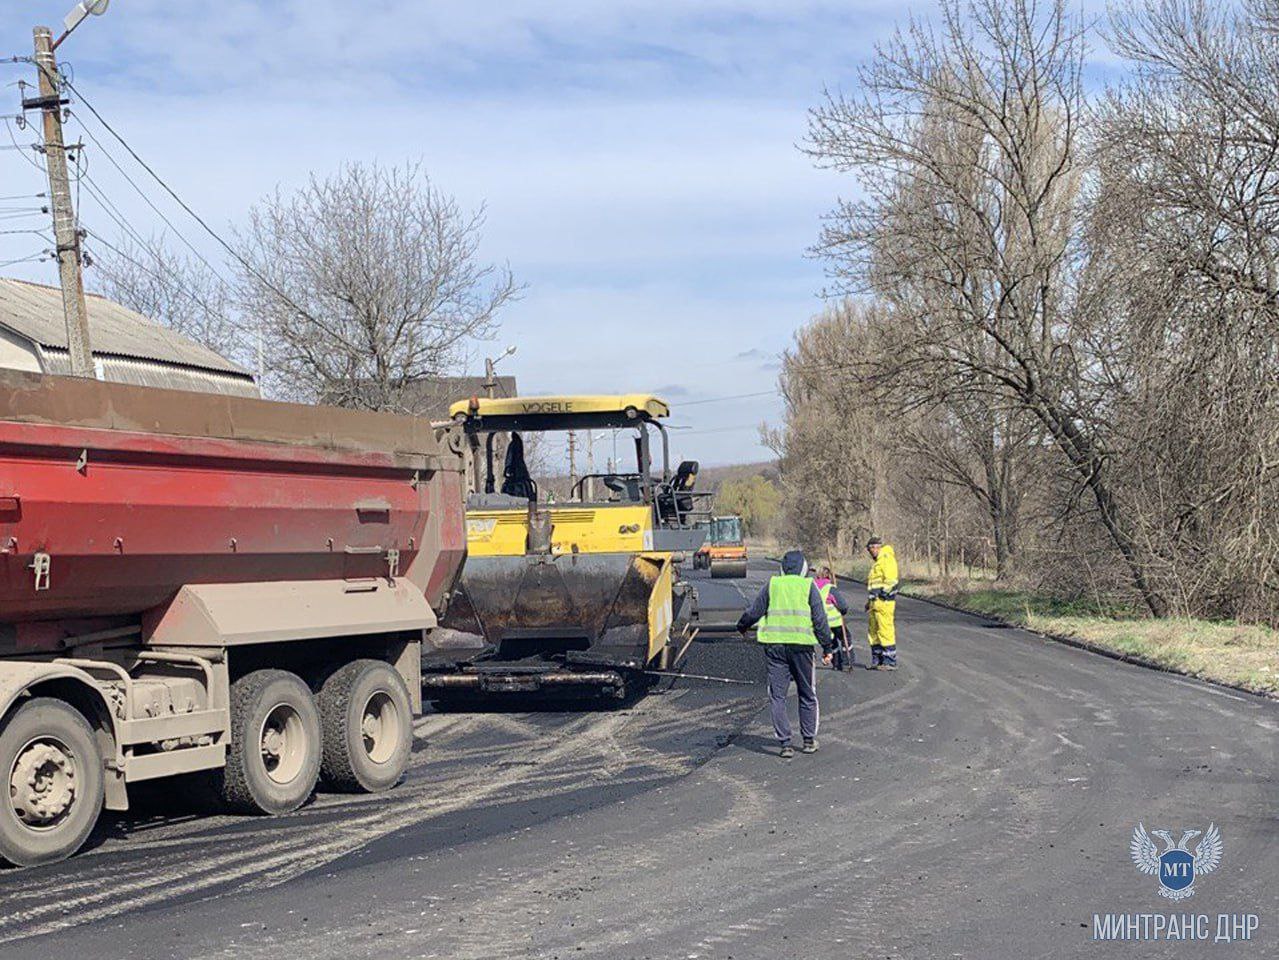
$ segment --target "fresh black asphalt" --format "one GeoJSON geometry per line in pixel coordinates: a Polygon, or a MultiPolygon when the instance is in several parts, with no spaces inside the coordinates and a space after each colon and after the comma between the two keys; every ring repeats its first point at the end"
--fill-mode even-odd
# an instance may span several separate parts
{"type": "MultiPolygon", "coordinates": [[[[899,672],[820,673],[821,751],[789,761],[776,758],[762,687],[681,683],[628,707],[603,713],[433,715],[418,722],[414,765],[404,785],[381,797],[324,797],[282,820],[172,815],[168,797],[108,823],[79,858],[53,867],[0,874],[0,957],[190,958],[401,957],[793,958],[1274,957],[1279,936],[1279,704],[1115,661],[915,600],[899,603],[899,672]],[[1174,832],[1218,824],[1226,846],[1220,869],[1198,881],[1195,897],[1174,906],[1129,859],[1129,838],[1137,822],[1174,832]],[[1092,943],[1093,913],[1258,914],[1261,925],[1251,942],[1092,943]]],[[[689,671],[758,679],[759,651],[750,643],[724,638],[695,644],[689,671]]],[[[757,562],[748,582],[700,581],[704,606],[741,609],[741,590],[758,589],[768,565],[757,562]]]]}

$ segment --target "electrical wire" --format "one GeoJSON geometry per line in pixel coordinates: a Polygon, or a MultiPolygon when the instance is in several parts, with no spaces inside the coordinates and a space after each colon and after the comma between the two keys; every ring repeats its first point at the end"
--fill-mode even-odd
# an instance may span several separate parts
{"type": "MultiPolygon", "coordinates": [[[[79,123],[81,128],[103,155],[151,209],[206,268],[226,287],[230,290],[230,285],[215,266],[201,253],[156,205],[142,188],[128,174],[110,152],[73,111],[71,115],[79,123]]],[[[86,173],[85,177],[90,183],[94,182],[86,173]]],[[[102,188],[95,183],[100,193],[102,188]]]]}
{"type": "MultiPolygon", "coordinates": [[[[209,305],[206,301],[185,286],[180,276],[157,259],[156,267],[166,271],[164,275],[125,252],[95,231],[85,228],[85,233],[120,258],[132,264],[160,282],[168,284],[201,307],[212,318],[221,318],[223,314],[209,305]]],[[[149,245],[123,214],[101,190],[95,182],[86,175],[85,180],[86,189],[99,205],[103,213],[119,227],[141,250],[146,251],[149,245]]]]}
{"type": "MultiPolygon", "coordinates": [[[[147,194],[134,180],[77,114],[68,110],[68,115],[76,120],[80,128],[143,200],[227,291],[231,293],[231,286],[216,267],[202,254],[155,204],[147,194]]],[[[60,75],[49,77],[55,85],[65,85],[93,115],[97,120],[166,191],[227,249],[232,249],[180,199],[137,154],[133,149],[105,120],[92,104],[81,94],[68,77],[60,75]]],[[[87,161],[83,169],[79,166],[85,150],[81,142],[77,152],[77,194],[82,183],[91,193],[111,219],[144,251],[148,245],[119,209],[107,196],[105,192],[87,173],[87,161]]],[[[119,256],[165,283],[165,279],[127,255],[95,233],[96,240],[119,256]]],[[[212,316],[220,316],[209,305],[183,287],[179,278],[171,272],[168,280],[181,292],[197,302],[212,316]]],[[[80,206],[77,201],[77,221],[80,206]]]]}
{"type": "Polygon", "coordinates": [[[91,197],[97,202],[102,212],[119,227],[126,236],[140,247],[145,249],[148,245],[139,233],[119,210],[91,179],[87,179],[85,185],[86,189],[91,197]]]}
{"type": "Polygon", "coordinates": [[[86,175],[84,185],[90,196],[94,198],[104,213],[113,221],[135,242],[144,247],[148,246],[138,231],[128,221],[124,214],[110,199],[94,180],[86,175]]]}
{"type": "Polygon", "coordinates": [[[725,427],[689,430],[685,436],[712,434],[734,432],[746,430],[757,430],[762,425],[758,423],[725,427]]]}
{"type": "Polygon", "coordinates": [[[48,251],[44,251],[38,254],[28,256],[23,258],[13,259],[8,261],[0,262],[0,268],[3,268],[18,264],[36,261],[42,261],[48,257],[48,251]]]}
{"type": "Polygon", "coordinates": [[[107,122],[93,105],[70,81],[63,78],[65,84],[94,117],[124,148],[129,154],[156,182],[159,186],[251,275],[279,297],[302,317],[323,329],[324,325],[267,278],[216,231],[177,194],[175,190],[148,164],[144,161],[127,141],[107,122]]]}
{"type": "MultiPolygon", "coordinates": [[[[84,232],[121,259],[133,265],[155,279],[171,287],[202,308],[211,319],[223,319],[225,313],[213,307],[203,298],[195,293],[185,285],[181,276],[161,261],[153,257],[155,268],[149,266],[119,248],[100,234],[86,227],[84,232]]],[[[148,251],[149,245],[121,212],[100,189],[94,181],[86,176],[85,188],[105,213],[141,251],[148,251]]],[[[225,282],[214,274],[215,278],[225,286],[225,282]]]]}
{"type": "Polygon", "coordinates": [[[216,310],[202,298],[183,286],[178,278],[172,274],[168,277],[163,276],[159,273],[123,251],[95,232],[86,228],[86,234],[117,256],[133,265],[159,281],[172,284],[176,289],[202,308],[213,319],[219,319],[223,317],[222,313],[216,310]]]}
{"type": "MultiPolygon", "coordinates": [[[[202,308],[211,319],[221,319],[225,313],[216,309],[185,285],[180,275],[159,260],[155,260],[155,269],[122,250],[95,231],[85,228],[86,234],[121,259],[133,265],[151,277],[171,287],[202,308]]],[[[96,182],[86,172],[83,177],[85,189],[98,204],[102,212],[120,228],[123,233],[143,251],[147,251],[150,246],[124,214],[110,199],[96,182]]],[[[215,278],[226,287],[226,283],[214,273],[215,278]]]]}
{"type": "Polygon", "coordinates": [[[773,388],[771,390],[742,394],[702,399],[682,402],[678,404],[680,408],[697,405],[777,395],[780,393],[779,389],[773,388]]]}
{"type": "MultiPolygon", "coordinates": [[[[29,163],[37,169],[43,174],[46,174],[46,169],[41,163],[28,156],[25,150],[29,149],[34,150],[35,144],[20,145],[7,118],[5,121],[5,127],[12,144],[12,149],[20,151],[20,155],[29,163]]],[[[9,149],[11,148],[0,145],[0,149],[9,149]]]]}

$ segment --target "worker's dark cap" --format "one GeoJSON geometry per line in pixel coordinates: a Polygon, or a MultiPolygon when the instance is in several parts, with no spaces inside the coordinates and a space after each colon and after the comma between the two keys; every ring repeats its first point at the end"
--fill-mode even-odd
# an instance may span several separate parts
{"type": "Polygon", "coordinates": [[[874,546],[882,546],[883,542],[882,538],[878,536],[872,536],[867,542],[867,547],[874,546]]]}
{"type": "Polygon", "coordinates": [[[805,575],[807,568],[807,564],[803,554],[800,550],[790,550],[783,556],[781,564],[783,574],[797,575],[801,576],[805,575]]]}

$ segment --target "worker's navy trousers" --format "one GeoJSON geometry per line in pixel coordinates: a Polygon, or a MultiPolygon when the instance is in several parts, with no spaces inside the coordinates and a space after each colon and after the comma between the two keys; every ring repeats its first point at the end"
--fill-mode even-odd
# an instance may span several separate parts
{"type": "Polygon", "coordinates": [[[800,733],[805,740],[816,737],[819,719],[819,710],[816,692],[815,664],[817,645],[781,644],[764,644],[765,652],[771,715],[777,739],[783,744],[790,743],[792,731],[787,708],[787,699],[791,680],[795,682],[798,694],[800,733]]]}

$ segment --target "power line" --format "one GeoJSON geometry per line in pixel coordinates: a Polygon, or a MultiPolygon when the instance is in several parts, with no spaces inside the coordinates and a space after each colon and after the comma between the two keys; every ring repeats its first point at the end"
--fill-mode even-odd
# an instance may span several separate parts
{"type": "Polygon", "coordinates": [[[141,247],[146,248],[148,244],[119,208],[114,204],[99,185],[91,178],[86,175],[84,179],[84,187],[99,205],[101,209],[130,239],[141,247]]]}
{"type": "MultiPolygon", "coordinates": [[[[185,286],[180,275],[155,257],[157,270],[149,267],[120,249],[98,233],[86,227],[85,232],[117,256],[135,266],[155,279],[168,284],[204,309],[211,318],[222,318],[224,314],[210,306],[206,301],[185,286]],[[167,275],[161,275],[160,270],[166,271],[167,275]]],[[[148,251],[148,245],[128,220],[101,190],[94,181],[86,176],[86,189],[100,205],[103,212],[144,252],[148,251]]]]}
{"type": "Polygon", "coordinates": [[[686,436],[724,433],[741,431],[746,430],[756,430],[760,428],[761,423],[753,423],[726,427],[703,429],[694,429],[687,432],[686,436]]]}
{"type": "Polygon", "coordinates": [[[121,144],[130,155],[161,187],[186,212],[246,270],[256,279],[278,296],[301,316],[318,326],[324,327],[321,323],[257,270],[249,261],[236,250],[177,194],[111,125],[107,123],[91,102],[86,99],[70,81],[64,78],[65,84],[93,115],[98,122],[121,144]]]}
{"type": "Polygon", "coordinates": [[[145,246],[140,235],[114,205],[91,179],[86,178],[84,185],[90,196],[96,200],[102,212],[118,226],[128,237],[141,246],[145,246]]]}
{"type": "Polygon", "coordinates": [[[5,127],[13,147],[6,147],[0,146],[0,149],[13,149],[19,151],[19,155],[43,174],[46,172],[44,167],[37,161],[27,155],[26,150],[31,150],[34,152],[37,145],[35,144],[20,145],[17,140],[9,121],[5,119],[5,127]]]}
{"type": "MultiPolygon", "coordinates": [[[[152,268],[126,253],[97,232],[86,227],[85,232],[101,245],[123,260],[133,265],[156,280],[169,285],[202,308],[210,318],[221,319],[225,314],[214,308],[204,299],[186,287],[180,275],[153,255],[156,269],[152,268]]],[[[143,253],[149,251],[149,245],[120,209],[114,204],[98,184],[86,172],[82,177],[85,189],[99,205],[101,211],[121,229],[127,238],[132,240],[143,253]]],[[[214,272],[213,276],[226,288],[226,282],[214,272]]]]}
{"type": "Polygon", "coordinates": [[[172,274],[167,278],[131,256],[120,249],[95,232],[86,228],[86,233],[103,246],[122,259],[132,264],[152,277],[162,282],[172,283],[176,289],[198,305],[213,319],[222,319],[224,315],[208,304],[206,300],[186,288],[181,284],[180,279],[172,274]]]}
{"type": "Polygon", "coordinates": [[[14,265],[28,262],[39,261],[46,259],[48,255],[48,251],[42,251],[41,253],[21,258],[13,259],[8,261],[0,262],[0,268],[8,267],[14,265]]]}
{"type": "MultiPolygon", "coordinates": [[[[152,210],[192,253],[197,259],[201,261],[222,284],[230,291],[230,284],[222,277],[220,273],[155,204],[141,187],[135,182],[78,116],[71,115],[80,123],[80,127],[104,156],[152,210]]],[[[102,188],[85,173],[84,178],[98,188],[100,201],[102,199],[102,188]]],[[[147,246],[139,239],[140,246],[147,246]]]]}
{"type": "Polygon", "coordinates": [[[770,390],[758,392],[703,399],[683,402],[678,404],[679,407],[698,405],[769,396],[777,395],[781,392],[777,387],[770,390]]]}
{"type": "MultiPolygon", "coordinates": [[[[105,213],[144,251],[149,247],[122,212],[88,174],[83,142],[76,145],[77,199],[82,185],[96,199],[105,213]]],[[[210,271],[211,275],[230,292],[230,286],[218,271],[190,242],[151,200],[121,166],[77,115],[80,127],[125,179],[160,218],[210,271]]],[[[224,314],[215,310],[203,299],[184,286],[180,277],[171,268],[167,268],[167,278],[122,251],[99,234],[86,228],[84,233],[93,235],[95,241],[155,279],[171,284],[177,291],[202,307],[211,318],[220,318],[224,314]]],[[[56,90],[61,84],[72,90],[98,120],[161,185],[190,213],[195,214],[155,174],[79,92],[64,74],[49,77],[56,90]]],[[[82,217],[81,204],[77,202],[77,228],[82,217]]],[[[37,62],[36,66],[47,74],[44,65],[37,62]]],[[[157,265],[164,270],[167,266],[157,259],[157,265]]],[[[17,143],[10,128],[10,137],[16,147],[17,143]]]]}

